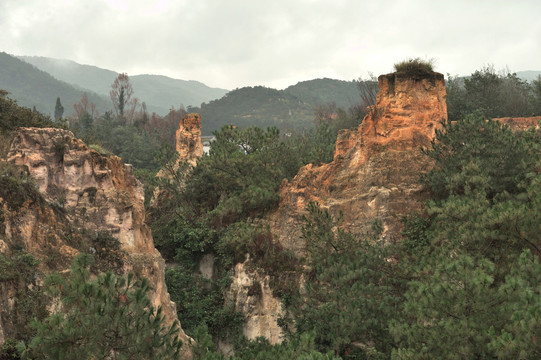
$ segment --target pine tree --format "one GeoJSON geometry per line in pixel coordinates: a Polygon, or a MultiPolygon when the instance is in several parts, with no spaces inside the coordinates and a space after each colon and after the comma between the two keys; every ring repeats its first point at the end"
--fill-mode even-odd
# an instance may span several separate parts
{"type": "Polygon", "coordinates": [[[485,259],[477,261],[465,253],[447,253],[433,259],[432,266],[426,269],[428,275],[410,283],[410,290],[406,293],[405,316],[406,321],[394,320],[391,324],[391,330],[399,346],[393,353],[393,359],[431,359],[436,358],[457,359],[483,359],[490,358],[490,351],[487,346],[490,341],[489,331],[491,327],[501,329],[506,320],[502,315],[502,304],[504,300],[493,285],[494,281],[495,264],[485,259]]]}
{"type": "Polygon", "coordinates": [[[57,122],[60,118],[62,118],[64,112],[64,108],[61,103],[59,97],[57,97],[55,108],[54,117],[54,118],[57,122]]]}
{"type": "Polygon", "coordinates": [[[122,277],[118,277],[108,272],[92,280],[88,268],[94,260],[91,256],[82,254],[75,259],[67,280],[55,273],[46,279],[47,293],[54,299],[60,299],[61,305],[52,315],[42,321],[35,321],[33,325],[37,334],[30,342],[28,347],[22,354],[28,358],[77,359],[170,359],[179,354],[181,343],[177,338],[178,326],[177,322],[169,327],[165,327],[165,319],[160,308],[154,310],[147,295],[150,287],[146,280],[136,280],[132,274],[122,277]]]}
{"type": "Polygon", "coordinates": [[[349,358],[387,358],[391,352],[392,340],[388,330],[388,321],[393,317],[398,317],[401,299],[401,280],[394,274],[395,268],[393,262],[387,260],[391,257],[391,249],[368,239],[361,240],[340,229],[340,217],[336,218],[312,202],[308,208],[308,213],[305,217],[305,225],[302,230],[303,237],[307,244],[307,253],[303,291],[287,301],[288,314],[282,319],[282,323],[291,338],[297,338],[299,334],[314,333],[316,346],[319,351],[333,350],[335,354],[349,358]],[[289,325],[293,325],[294,331],[290,331],[289,325]],[[293,320],[294,325],[288,322],[288,318],[293,320]]]}
{"type": "Polygon", "coordinates": [[[504,312],[510,317],[500,332],[493,328],[490,331],[493,338],[489,346],[497,355],[499,359],[541,359],[541,265],[538,257],[532,255],[530,251],[526,250],[522,254],[504,284],[499,288],[500,296],[510,298],[504,306],[504,312]]]}

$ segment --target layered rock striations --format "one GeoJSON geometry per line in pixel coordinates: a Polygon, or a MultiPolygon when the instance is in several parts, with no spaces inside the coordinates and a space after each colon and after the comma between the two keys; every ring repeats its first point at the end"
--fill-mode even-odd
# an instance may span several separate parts
{"type": "Polygon", "coordinates": [[[302,168],[291,182],[285,182],[281,187],[279,208],[270,217],[273,232],[282,245],[297,252],[302,252],[304,245],[300,238],[301,217],[310,201],[315,201],[336,215],[341,211],[344,216],[344,226],[354,234],[362,236],[369,232],[375,220],[382,226],[381,240],[389,242],[400,238],[401,216],[419,210],[425,198],[418,177],[432,165],[420,151],[420,147],[429,145],[442,121],[447,119],[446,92],[443,74],[434,73],[421,77],[411,77],[397,73],[379,76],[379,89],[376,102],[357,129],[341,131],[338,135],[334,157],[331,163],[318,166],[310,164],[302,168]]]}
{"type": "MultiPolygon", "coordinates": [[[[297,175],[289,183],[285,179],[280,190],[279,208],[267,217],[274,237],[284,247],[302,255],[305,245],[301,237],[302,217],[308,204],[314,200],[335,215],[343,213],[344,226],[351,232],[359,236],[364,236],[370,232],[375,220],[379,223],[382,229],[380,241],[391,242],[400,240],[402,226],[400,217],[421,209],[427,196],[419,182],[420,174],[431,168],[431,161],[420,152],[420,147],[429,145],[442,121],[447,119],[446,93],[443,75],[434,73],[421,77],[410,77],[395,73],[379,76],[379,91],[375,105],[357,129],[340,131],[337,139],[334,160],[330,163],[317,166],[310,164],[300,169],[297,175]]],[[[233,297],[242,301],[237,301],[237,310],[242,311],[249,320],[244,329],[244,334],[251,338],[263,336],[272,341],[280,341],[282,333],[275,320],[282,311],[280,301],[272,297],[272,291],[260,291],[256,297],[250,295],[254,281],[246,281],[245,264],[239,264],[236,269],[232,287],[233,297]]]]}
{"type": "MultiPolygon", "coordinates": [[[[22,246],[24,250],[41,260],[40,266],[44,273],[51,271],[62,271],[68,268],[72,258],[81,252],[91,252],[108,261],[103,262],[104,270],[112,269],[119,273],[133,272],[139,277],[146,277],[152,285],[150,296],[153,305],[162,307],[169,323],[177,320],[175,304],[171,301],[165,285],[164,274],[165,263],[154,245],[150,230],[145,223],[143,185],[135,178],[131,165],[124,165],[118,156],[102,154],[91,149],[69,131],[60,129],[20,128],[16,133],[7,156],[8,163],[27,172],[35,181],[42,199],[41,203],[26,201],[21,208],[15,211],[4,205],[1,239],[4,244],[22,246]],[[108,249],[106,243],[88,243],[88,239],[107,239],[107,235],[118,241],[118,249],[108,249]]],[[[189,338],[181,331],[181,337],[185,344],[189,338]]],[[[0,329],[4,326],[0,318],[0,329]]]]}

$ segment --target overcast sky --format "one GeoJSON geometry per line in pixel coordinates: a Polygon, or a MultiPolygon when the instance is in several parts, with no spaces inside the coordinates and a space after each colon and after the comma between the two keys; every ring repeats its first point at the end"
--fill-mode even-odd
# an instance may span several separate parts
{"type": "Polygon", "coordinates": [[[541,0],[451,0],[447,1],[427,0],[191,0],[0,0],[0,50],[15,55],[29,55],[61,58],[130,74],[159,74],[186,80],[198,80],[210,86],[231,89],[246,86],[262,85],[281,89],[304,80],[324,77],[352,80],[372,72],[376,75],[391,72],[394,63],[411,57],[434,58],[436,70],[445,74],[467,75],[491,63],[497,70],[507,67],[512,71],[541,70],[541,0]]]}

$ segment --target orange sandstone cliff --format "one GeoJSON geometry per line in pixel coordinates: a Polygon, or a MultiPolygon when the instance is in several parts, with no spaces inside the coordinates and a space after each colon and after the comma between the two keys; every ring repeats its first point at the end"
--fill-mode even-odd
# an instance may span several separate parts
{"type": "MultiPolygon", "coordinates": [[[[135,178],[131,165],[126,165],[116,156],[102,154],[90,148],[69,131],[60,129],[20,128],[16,133],[7,156],[7,163],[28,173],[35,181],[42,199],[38,202],[27,199],[19,209],[9,209],[1,198],[2,222],[0,229],[0,251],[9,251],[10,247],[20,247],[40,260],[40,274],[36,274],[36,285],[40,284],[45,274],[52,271],[65,271],[78,253],[89,252],[96,254],[100,271],[112,270],[118,273],[134,272],[136,276],[147,278],[152,286],[150,298],[154,306],[161,306],[169,324],[177,319],[175,304],[170,299],[165,283],[164,275],[165,263],[154,245],[150,230],[145,223],[142,184],[135,178]],[[99,234],[108,234],[118,241],[118,248],[110,248],[97,240],[107,238],[99,234]]],[[[17,297],[13,289],[2,289],[0,296],[0,344],[9,336],[14,317],[10,311],[16,307],[17,297]]],[[[180,336],[186,345],[188,338],[181,329],[180,336]]],[[[186,349],[182,357],[191,358],[190,352],[186,349]]]]}
{"type": "Polygon", "coordinates": [[[285,182],[281,187],[279,208],[271,216],[272,231],[284,246],[298,252],[302,251],[304,244],[300,240],[300,222],[306,206],[312,201],[316,201],[336,215],[341,211],[344,215],[344,224],[351,232],[361,236],[367,233],[375,220],[383,226],[382,241],[395,241],[400,238],[401,216],[421,209],[425,197],[418,177],[431,166],[429,160],[421,154],[420,148],[429,144],[442,121],[447,119],[446,92],[443,74],[433,73],[423,77],[410,77],[396,73],[379,76],[379,89],[376,102],[357,129],[341,131],[338,136],[334,158],[331,163],[320,166],[308,165],[302,168],[290,183],[285,182]]]}
{"type": "MultiPolygon", "coordinates": [[[[305,245],[301,237],[302,217],[309,202],[315,201],[335,215],[342,211],[345,227],[353,233],[362,237],[369,232],[375,220],[382,226],[381,241],[392,242],[400,240],[402,227],[401,216],[421,210],[427,195],[419,183],[419,175],[431,168],[431,161],[420,152],[420,147],[429,145],[442,121],[447,119],[446,93],[443,75],[436,73],[414,78],[394,73],[379,76],[379,91],[375,105],[357,129],[340,131],[337,139],[334,160],[330,163],[317,166],[310,164],[301,169],[291,182],[284,181],[281,187],[279,207],[266,219],[276,240],[283,246],[299,254],[303,253],[305,245]]],[[[243,333],[250,338],[264,336],[272,342],[280,341],[281,330],[276,321],[282,310],[280,301],[272,297],[272,289],[268,288],[268,281],[254,270],[248,274],[249,265],[239,263],[235,269],[231,289],[231,298],[237,299],[236,308],[246,314],[247,322],[243,333]],[[261,294],[256,298],[249,297],[248,289],[255,283],[261,284],[261,294]]]]}
{"type": "Polygon", "coordinates": [[[176,143],[176,150],[179,154],[179,159],[187,161],[193,166],[195,166],[197,159],[203,155],[203,146],[201,138],[201,114],[191,113],[181,119],[180,123],[175,135],[176,143]]]}

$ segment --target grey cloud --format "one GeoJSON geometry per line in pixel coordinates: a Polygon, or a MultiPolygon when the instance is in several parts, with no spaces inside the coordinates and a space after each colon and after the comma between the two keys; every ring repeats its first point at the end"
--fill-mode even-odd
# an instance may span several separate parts
{"type": "Polygon", "coordinates": [[[437,59],[437,71],[454,74],[468,74],[490,62],[499,68],[507,65],[513,70],[539,69],[541,27],[537,18],[541,10],[539,1],[457,1],[449,2],[422,0],[413,1],[303,0],[276,0],[269,2],[247,0],[151,1],[145,0],[53,1],[33,0],[21,1],[5,0],[0,3],[0,25],[9,36],[0,37],[0,50],[15,54],[48,56],[73,60],[131,74],[142,73],[157,73],[185,79],[195,79],[213,86],[232,88],[256,84],[282,87],[315,77],[337,77],[350,80],[371,71],[377,74],[391,71],[394,63],[412,55],[437,59]]]}

